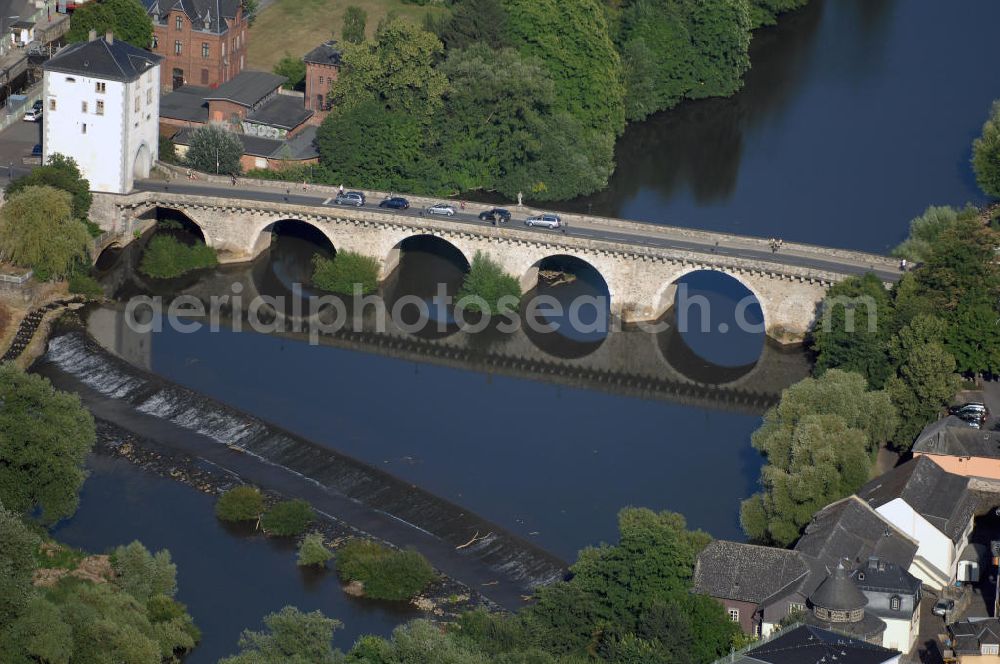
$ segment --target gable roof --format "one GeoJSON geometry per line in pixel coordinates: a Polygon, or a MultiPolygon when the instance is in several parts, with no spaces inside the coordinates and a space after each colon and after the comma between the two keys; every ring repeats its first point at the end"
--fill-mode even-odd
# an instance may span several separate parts
{"type": "Polygon", "coordinates": [[[150,16],[155,17],[157,21],[162,23],[171,11],[178,10],[185,13],[194,29],[219,34],[228,31],[228,23],[225,19],[234,20],[241,5],[240,0],[142,0],[150,16]]]}
{"type": "Polygon", "coordinates": [[[743,656],[736,658],[735,664],[813,664],[839,662],[854,664],[883,664],[899,656],[900,652],[841,635],[832,631],[811,625],[800,625],[796,627],[781,630],[776,637],[765,643],[747,650],[743,656]]]}
{"type": "Polygon", "coordinates": [[[1000,458],[1000,432],[970,427],[958,417],[951,415],[927,425],[922,431],[913,445],[913,452],[965,457],[1000,458]]]}
{"type": "Polygon", "coordinates": [[[268,72],[244,70],[230,80],[224,83],[204,97],[205,101],[220,100],[229,101],[247,107],[251,107],[281,86],[288,78],[268,72]]]}
{"type": "Polygon", "coordinates": [[[971,618],[962,621],[950,624],[947,628],[952,637],[954,650],[959,654],[980,653],[980,645],[1000,645],[1000,619],[994,618],[971,618]]]}
{"type": "Polygon", "coordinates": [[[303,62],[332,66],[340,66],[342,54],[335,40],[330,40],[313,49],[303,56],[303,62]]]}
{"type": "Polygon", "coordinates": [[[948,473],[927,456],[919,456],[891,470],[862,487],[856,495],[876,509],[898,498],[904,500],[910,507],[953,541],[957,542],[976,510],[979,500],[968,490],[969,478],[948,473]]]}
{"type": "Polygon", "coordinates": [[[807,575],[810,569],[797,551],[719,540],[715,540],[706,546],[696,559],[693,582],[693,590],[700,594],[749,602],[760,603],[789,589],[807,575]]]}
{"type": "Polygon", "coordinates": [[[906,569],[893,563],[872,557],[862,566],[852,571],[851,576],[857,587],[863,591],[898,594],[903,595],[914,595],[920,588],[921,582],[906,569]]]}
{"type": "Polygon", "coordinates": [[[163,60],[162,56],[144,50],[118,39],[108,42],[104,37],[88,41],[71,44],[58,52],[43,65],[44,70],[75,74],[119,81],[132,81],[163,60]]]}
{"type": "Polygon", "coordinates": [[[208,107],[204,97],[211,91],[207,88],[186,85],[175,89],[166,94],[161,96],[160,107],[160,117],[165,118],[202,123],[208,123],[208,107]]]}

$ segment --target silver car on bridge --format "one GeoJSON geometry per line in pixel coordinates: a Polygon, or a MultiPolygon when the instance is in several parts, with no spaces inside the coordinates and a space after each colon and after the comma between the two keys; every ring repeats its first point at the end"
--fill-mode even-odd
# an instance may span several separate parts
{"type": "Polygon", "coordinates": [[[524,222],[526,226],[534,227],[535,226],[545,227],[551,229],[555,229],[562,226],[561,218],[555,214],[548,213],[527,218],[524,222]]]}

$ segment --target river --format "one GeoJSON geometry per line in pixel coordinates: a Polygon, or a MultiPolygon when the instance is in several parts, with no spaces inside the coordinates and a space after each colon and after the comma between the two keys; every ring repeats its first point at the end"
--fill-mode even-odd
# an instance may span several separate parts
{"type": "MultiPolygon", "coordinates": [[[[314,347],[301,336],[203,330],[186,335],[168,328],[134,340],[118,325],[92,326],[97,338],[139,367],[420,487],[567,561],[582,547],[615,538],[615,513],[626,504],[673,510],[718,537],[739,538],[738,505],[754,489],[762,460],[747,442],[767,406],[808,368],[804,352],[775,349],[758,334],[672,333],[643,337],[627,331],[602,336],[506,337],[489,332],[469,338],[452,330],[404,337],[373,334],[331,337],[314,347]]],[[[991,30],[1000,23],[1000,4],[992,0],[813,0],[808,8],[757,34],[745,89],[733,98],[689,103],[628,129],[617,148],[618,169],[607,191],[563,207],[637,219],[876,251],[885,251],[904,237],[907,220],[929,205],[981,201],[969,165],[970,145],[1000,88],[991,30]]],[[[347,637],[365,630],[385,633],[401,616],[344,602],[328,579],[315,586],[296,576],[290,553],[268,542],[242,543],[214,524],[209,498],[98,459],[83,494],[80,512],[56,534],[97,551],[138,537],[151,547],[172,549],[181,569],[182,598],[214,642],[204,650],[214,656],[233,649],[239,630],[287,603],[322,608],[348,623],[347,637]],[[221,562],[237,557],[247,560],[227,570],[221,562]],[[244,588],[266,576],[264,590],[244,588]],[[221,601],[239,610],[216,610],[221,601]]],[[[119,265],[103,275],[119,300],[134,294],[177,287],[204,297],[242,283],[268,294],[286,289],[315,248],[288,235],[253,265],[212,270],[171,285],[150,285],[119,265]]],[[[440,247],[412,246],[382,294],[390,302],[404,293],[428,298],[426,275],[455,287],[462,268],[440,247]]],[[[724,313],[746,293],[728,278],[696,273],[687,283],[724,313]]],[[[572,292],[600,292],[601,284],[576,266],[572,292]]],[[[105,308],[105,324],[121,311],[114,305],[105,308]]],[[[70,363],[53,363],[46,371],[69,371],[70,363]]]]}

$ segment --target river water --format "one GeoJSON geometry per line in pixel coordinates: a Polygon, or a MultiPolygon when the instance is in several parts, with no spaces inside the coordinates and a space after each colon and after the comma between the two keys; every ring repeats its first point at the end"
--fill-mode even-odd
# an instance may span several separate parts
{"type": "MultiPolygon", "coordinates": [[[[316,347],[300,336],[204,330],[186,335],[169,328],[135,339],[122,326],[102,324],[93,330],[101,341],[140,368],[384,471],[448,500],[569,561],[580,547],[615,539],[615,512],[626,504],[673,510],[718,537],[739,538],[738,502],[754,491],[761,460],[747,442],[767,406],[808,369],[805,353],[775,349],[756,334],[687,333],[532,336],[505,336],[489,331],[469,338],[451,328],[406,336],[370,334],[326,338],[316,347]]],[[[1000,88],[991,29],[1000,22],[1000,4],[992,0],[814,0],[807,9],[756,35],[746,89],[731,99],[692,102],[629,129],[618,145],[618,169],[608,190],[564,207],[652,221],[877,251],[887,250],[904,236],[907,220],[929,205],[981,200],[968,165],[970,145],[1000,88]]],[[[348,623],[348,637],[365,630],[384,633],[403,616],[343,601],[332,582],[297,578],[290,553],[265,542],[243,543],[215,525],[207,497],[98,459],[83,494],[80,512],[56,534],[97,551],[138,537],[152,547],[170,547],[180,565],[182,595],[202,628],[219,640],[203,651],[214,656],[232,649],[240,629],[288,603],[323,609],[348,623]],[[231,556],[246,559],[231,569],[214,561],[231,556]]],[[[153,284],[134,275],[128,254],[103,276],[119,299],[139,293],[184,290],[200,297],[228,292],[237,281],[262,293],[281,293],[308,274],[301,268],[312,252],[326,250],[290,233],[253,265],[214,270],[173,283],[153,284]]],[[[429,282],[457,287],[462,269],[443,247],[413,245],[381,293],[389,304],[405,293],[430,298],[429,282]]],[[[726,319],[745,291],[728,278],[696,273],[686,283],[726,319]]],[[[577,272],[562,294],[601,293],[603,284],[579,266],[556,266],[577,272]]],[[[105,323],[121,311],[109,306],[105,323]]]]}

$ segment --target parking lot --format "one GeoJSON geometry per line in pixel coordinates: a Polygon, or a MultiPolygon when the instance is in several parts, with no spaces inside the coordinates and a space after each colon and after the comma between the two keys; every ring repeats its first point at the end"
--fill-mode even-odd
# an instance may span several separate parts
{"type": "Polygon", "coordinates": [[[14,169],[25,169],[22,158],[30,156],[33,146],[41,142],[42,123],[18,120],[0,134],[0,178],[8,178],[8,171],[12,165],[14,169]]]}

